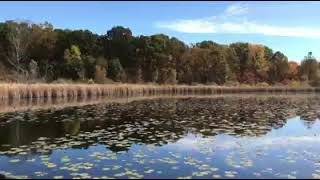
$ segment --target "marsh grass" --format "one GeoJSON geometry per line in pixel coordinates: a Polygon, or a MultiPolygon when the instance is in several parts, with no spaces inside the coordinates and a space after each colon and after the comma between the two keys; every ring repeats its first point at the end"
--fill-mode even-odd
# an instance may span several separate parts
{"type": "Polygon", "coordinates": [[[105,85],[101,84],[12,84],[4,83],[0,85],[0,100],[15,99],[26,99],[43,98],[47,99],[56,98],[90,98],[99,96],[114,97],[135,97],[144,96],[167,95],[209,95],[231,93],[311,93],[320,92],[320,88],[304,87],[298,88],[300,87],[229,87],[210,85],[199,85],[195,86],[181,85],[171,85],[125,84],[109,84],[105,85]]]}

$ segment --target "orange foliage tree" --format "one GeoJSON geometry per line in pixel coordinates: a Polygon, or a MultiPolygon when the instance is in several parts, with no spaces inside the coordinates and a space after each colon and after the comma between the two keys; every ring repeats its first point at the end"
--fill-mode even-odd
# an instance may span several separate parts
{"type": "Polygon", "coordinates": [[[289,64],[288,77],[288,79],[293,80],[297,80],[299,77],[299,71],[300,67],[298,63],[291,61],[287,64],[289,64]]]}
{"type": "Polygon", "coordinates": [[[256,79],[260,79],[260,81],[266,81],[266,80],[268,77],[269,64],[267,59],[265,57],[265,47],[261,45],[253,44],[249,44],[249,52],[248,56],[249,60],[248,62],[251,66],[252,72],[253,70],[256,76],[257,76],[256,79]]]}

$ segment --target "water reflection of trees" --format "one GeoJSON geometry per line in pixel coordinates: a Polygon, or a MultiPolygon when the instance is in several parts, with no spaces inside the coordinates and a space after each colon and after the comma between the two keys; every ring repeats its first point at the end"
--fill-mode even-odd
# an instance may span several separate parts
{"type": "MultiPolygon", "coordinates": [[[[67,108],[60,110],[53,111],[49,110],[20,113],[8,113],[0,117],[0,145],[7,144],[17,147],[24,145],[28,145],[34,148],[40,148],[34,144],[40,137],[46,137],[52,140],[46,143],[54,144],[56,139],[63,137],[74,138],[71,140],[81,140],[83,144],[72,146],[74,148],[87,148],[93,144],[103,144],[109,149],[116,152],[129,150],[131,145],[139,143],[148,144],[161,145],[176,141],[189,132],[198,133],[207,136],[214,136],[222,133],[234,136],[263,136],[271,130],[283,127],[289,117],[300,115],[306,126],[310,128],[320,114],[319,109],[319,102],[317,98],[304,99],[267,97],[265,98],[230,98],[198,99],[165,99],[137,101],[126,104],[119,104],[95,105],[78,108],[67,108]],[[93,132],[106,129],[96,137],[77,138],[78,134],[93,132]],[[124,146],[120,146],[123,141],[127,142],[124,146]]],[[[0,151],[6,150],[9,148],[1,147],[0,151]]]]}

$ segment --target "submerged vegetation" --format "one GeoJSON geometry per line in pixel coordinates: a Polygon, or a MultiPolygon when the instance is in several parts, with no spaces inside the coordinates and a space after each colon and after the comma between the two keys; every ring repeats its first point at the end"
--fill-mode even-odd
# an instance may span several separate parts
{"type": "Polygon", "coordinates": [[[62,78],[82,82],[108,83],[112,82],[135,83],[180,84],[207,84],[230,85],[246,84],[255,85],[277,85],[282,84],[296,86],[319,86],[320,80],[319,62],[309,53],[300,64],[289,60],[284,54],[278,51],[275,52],[267,46],[241,42],[237,42],[227,45],[223,45],[210,41],[203,41],[192,45],[188,45],[174,37],[170,37],[163,34],[157,34],[149,36],[134,36],[129,28],[118,26],[114,27],[103,35],[99,35],[87,30],[78,30],[56,29],[49,23],[37,24],[26,22],[7,21],[0,24],[0,76],[3,81],[34,82],[53,82],[62,78]]]}

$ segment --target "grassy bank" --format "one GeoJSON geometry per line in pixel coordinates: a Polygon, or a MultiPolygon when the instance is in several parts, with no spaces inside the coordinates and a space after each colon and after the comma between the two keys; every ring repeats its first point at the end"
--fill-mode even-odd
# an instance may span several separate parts
{"type": "Polygon", "coordinates": [[[0,99],[19,99],[40,98],[44,98],[48,99],[53,98],[87,98],[99,96],[114,97],[136,97],[143,96],[166,95],[210,95],[228,93],[273,93],[277,92],[288,93],[311,93],[320,92],[320,88],[303,87],[299,88],[295,87],[226,87],[220,86],[200,85],[196,86],[178,85],[149,85],[127,84],[112,84],[108,85],[92,84],[7,84],[0,84],[0,99]]]}

